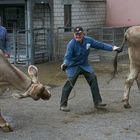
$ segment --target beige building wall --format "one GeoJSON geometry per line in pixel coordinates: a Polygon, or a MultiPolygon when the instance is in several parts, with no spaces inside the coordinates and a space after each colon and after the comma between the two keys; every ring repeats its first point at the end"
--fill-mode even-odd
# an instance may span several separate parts
{"type": "Polygon", "coordinates": [[[127,26],[136,25],[140,25],[140,0],[107,0],[107,15],[106,22],[107,26],[127,26]]]}
{"type": "Polygon", "coordinates": [[[106,4],[105,0],[100,1],[100,0],[93,1],[89,1],[71,0],[54,0],[54,28],[56,29],[58,27],[64,27],[64,4],[71,4],[72,6],[72,27],[73,27],[80,25],[84,27],[82,28],[91,28],[95,26],[104,26],[106,21],[106,4]]]}

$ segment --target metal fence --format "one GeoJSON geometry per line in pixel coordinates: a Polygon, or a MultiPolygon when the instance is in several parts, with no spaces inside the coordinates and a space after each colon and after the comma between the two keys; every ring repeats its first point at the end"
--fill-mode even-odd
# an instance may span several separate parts
{"type": "MultiPolygon", "coordinates": [[[[53,57],[55,61],[62,61],[63,58],[66,50],[66,46],[69,41],[73,38],[73,28],[69,28],[69,30],[64,30],[67,29],[63,27],[59,27],[58,29],[57,27],[57,31],[55,34],[55,39],[56,39],[53,43],[53,47],[52,49],[51,34],[50,29],[46,28],[35,28],[33,31],[33,39],[34,55],[35,63],[39,63],[43,62],[50,61],[50,58],[53,57]],[[53,54],[52,52],[53,49],[53,54]]],[[[9,34],[11,45],[12,51],[10,60],[12,63],[19,64],[29,64],[31,58],[29,57],[30,53],[30,47],[27,40],[29,31],[25,30],[12,30],[9,34]]],[[[122,43],[123,38],[125,30],[129,27],[97,27],[95,28],[89,28],[85,30],[85,34],[103,42],[118,46],[122,43]]],[[[104,61],[108,62],[113,60],[115,54],[107,51],[99,50],[95,49],[91,49],[91,52],[89,56],[89,61],[104,61]]],[[[126,62],[128,56],[127,51],[127,47],[125,47],[125,51],[119,55],[119,57],[121,61],[126,63],[127,61],[126,62]]]]}
{"type": "Polygon", "coordinates": [[[38,63],[48,61],[50,61],[51,53],[51,37],[50,28],[37,28],[33,30],[34,37],[33,41],[34,39],[34,47],[35,51],[34,49],[35,53],[34,55],[35,57],[35,62],[38,63]]]}
{"type": "Polygon", "coordinates": [[[26,38],[26,34],[29,32],[26,30],[19,30],[17,31],[16,29],[12,29],[8,35],[9,35],[10,44],[11,48],[11,53],[10,62],[16,64],[27,64],[27,66],[30,60],[29,59],[29,55],[28,44],[26,38]]]}
{"type": "MultiPolygon", "coordinates": [[[[12,29],[14,30],[10,31],[9,36],[11,47],[11,55],[10,62],[16,64],[22,64],[29,65],[29,62],[30,64],[32,58],[28,57],[30,56],[30,47],[28,41],[28,35],[29,31],[27,30],[20,30],[12,29]]],[[[34,58],[35,63],[38,63],[46,61],[50,61],[50,45],[50,30],[46,28],[35,28],[33,31],[33,36],[34,58]]]]}
{"type": "MultiPolygon", "coordinates": [[[[113,45],[120,46],[122,42],[124,35],[124,33],[128,27],[96,27],[94,28],[89,28],[85,30],[85,34],[96,39],[105,43],[108,43],[113,45]]],[[[65,32],[65,28],[61,27],[59,27],[58,29],[57,27],[56,41],[55,54],[55,58],[58,60],[62,60],[63,57],[66,50],[66,46],[68,42],[72,39],[73,35],[73,28],[71,28],[71,32],[65,32]]],[[[113,53],[106,51],[94,49],[91,49],[91,51],[89,57],[89,61],[104,61],[108,62],[113,60],[115,55],[113,51],[113,53]]],[[[120,60],[124,61],[126,64],[127,60],[124,58],[127,58],[127,47],[125,47],[125,49],[121,55],[119,56],[120,60]]]]}
{"type": "Polygon", "coordinates": [[[57,31],[55,35],[56,41],[54,42],[56,42],[54,46],[55,46],[54,49],[54,56],[55,60],[62,60],[65,52],[66,50],[66,46],[68,42],[72,39],[73,35],[73,28],[69,28],[59,27],[58,26],[57,31]],[[69,31],[67,32],[65,32],[65,29],[69,29],[69,31]]]}
{"type": "MultiPolygon", "coordinates": [[[[100,27],[98,28],[91,28],[86,30],[86,33],[87,35],[92,37],[100,41],[114,45],[119,46],[120,46],[123,40],[124,36],[124,34],[126,30],[129,27],[100,27]]],[[[103,51],[95,49],[93,49],[93,51],[92,49],[89,57],[90,61],[100,61],[104,62],[102,61],[108,62],[112,61],[114,58],[114,54],[115,56],[114,52],[112,53],[111,53],[107,51],[103,51]]],[[[124,47],[123,54],[122,52],[119,56],[119,59],[123,62],[127,63],[127,59],[124,58],[127,58],[128,53],[127,52],[127,47],[124,47]]]]}

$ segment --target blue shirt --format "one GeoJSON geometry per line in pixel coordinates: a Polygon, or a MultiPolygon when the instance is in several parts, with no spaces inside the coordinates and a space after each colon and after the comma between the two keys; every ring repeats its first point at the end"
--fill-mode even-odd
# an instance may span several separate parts
{"type": "Polygon", "coordinates": [[[4,52],[5,52],[9,53],[10,49],[10,45],[9,42],[6,28],[5,28],[2,26],[0,26],[0,49],[4,52]]]}
{"type": "Polygon", "coordinates": [[[68,66],[66,70],[67,76],[69,77],[73,77],[76,72],[77,68],[80,67],[86,71],[90,73],[94,72],[93,71],[93,68],[89,65],[88,61],[88,57],[90,52],[90,48],[100,49],[109,51],[113,51],[113,47],[112,45],[100,42],[90,37],[86,36],[84,36],[83,41],[83,43],[81,43],[75,40],[74,38],[68,43],[66,52],[64,58],[64,62],[62,62],[68,66]]]}

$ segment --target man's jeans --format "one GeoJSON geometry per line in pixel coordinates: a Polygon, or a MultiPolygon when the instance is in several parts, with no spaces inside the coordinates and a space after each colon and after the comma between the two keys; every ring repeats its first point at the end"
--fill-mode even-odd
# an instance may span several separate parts
{"type": "Polygon", "coordinates": [[[68,98],[72,89],[76,82],[79,75],[82,75],[80,74],[84,75],[84,76],[88,83],[90,87],[93,99],[94,104],[96,104],[103,101],[102,100],[102,99],[100,95],[98,84],[96,76],[94,73],[90,73],[85,71],[79,67],[77,70],[76,75],[75,73],[74,77],[69,78],[66,82],[62,90],[62,94],[60,104],[60,106],[67,106],[68,98]]]}

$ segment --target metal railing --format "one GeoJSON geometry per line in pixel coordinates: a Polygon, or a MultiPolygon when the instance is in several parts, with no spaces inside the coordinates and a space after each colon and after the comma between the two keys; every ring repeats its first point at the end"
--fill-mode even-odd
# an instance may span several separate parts
{"type": "Polygon", "coordinates": [[[33,30],[34,36],[34,41],[35,55],[35,59],[36,63],[39,62],[46,61],[50,61],[51,55],[51,48],[52,50],[51,45],[51,35],[50,28],[36,28],[33,30]]]}
{"type": "Polygon", "coordinates": [[[11,48],[11,53],[10,62],[16,64],[23,64],[28,65],[29,61],[30,61],[29,58],[29,49],[28,49],[29,47],[27,41],[27,37],[26,37],[29,31],[27,30],[20,30],[12,29],[12,31],[10,31],[9,36],[10,43],[11,45],[10,44],[11,48]]]}
{"type": "MultiPolygon", "coordinates": [[[[28,34],[31,32],[28,30],[19,30],[13,29],[9,34],[9,38],[11,46],[11,57],[10,59],[11,63],[18,64],[22,64],[29,65],[30,62],[32,58],[30,58],[30,49],[31,49],[28,42],[28,34]]],[[[43,62],[46,61],[50,61],[50,57],[51,53],[50,51],[51,47],[50,40],[50,30],[46,28],[36,28],[34,29],[33,30],[33,39],[34,55],[35,63],[43,62]]]]}

